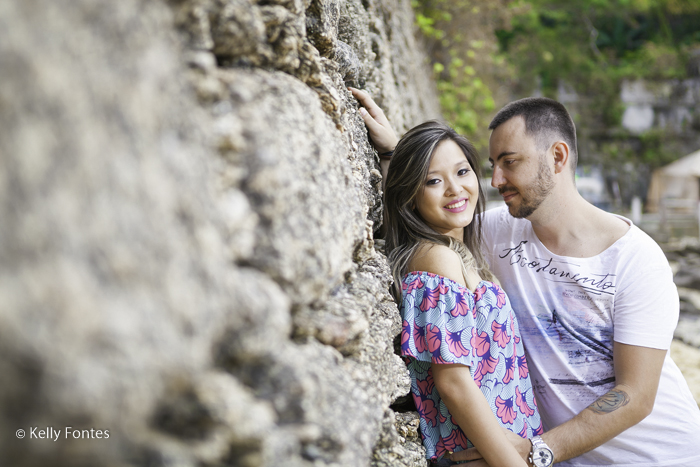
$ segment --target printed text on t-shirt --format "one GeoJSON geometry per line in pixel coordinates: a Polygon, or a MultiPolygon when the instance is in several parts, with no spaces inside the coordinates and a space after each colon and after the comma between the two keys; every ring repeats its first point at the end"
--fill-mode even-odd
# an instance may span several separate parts
{"type": "MultiPolygon", "coordinates": [[[[554,259],[536,258],[532,260],[525,256],[523,246],[529,242],[523,239],[517,246],[510,248],[505,248],[499,258],[509,261],[511,266],[519,266],[523,268],[529,268],[535,272],[550,277],[544,277],[555,282],[572,283],[577,284],[585,290],[595,294],[606,294],[613,295],[615,292],[615,274],[582,274],[578,272],[574,273],[561,267],[552,266],[554,259]]],[[[578,265],[571,263],[563,263],[569,266],[579,267],[578,265]]]]}

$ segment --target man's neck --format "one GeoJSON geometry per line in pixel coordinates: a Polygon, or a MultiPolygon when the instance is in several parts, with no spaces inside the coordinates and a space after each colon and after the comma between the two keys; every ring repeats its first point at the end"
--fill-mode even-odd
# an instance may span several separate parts
{"type": "Polygon", "coordinates": [[[528,218],[537,237],[549,251],[561,256],[578,257],[582,258],[595,256],[603,252],[625,234],[629,229],[629,225],[617,217],[599,209],[582,198],[577,191],[554,194],[553,192],[542,204],[535,213],[528,218]]]}

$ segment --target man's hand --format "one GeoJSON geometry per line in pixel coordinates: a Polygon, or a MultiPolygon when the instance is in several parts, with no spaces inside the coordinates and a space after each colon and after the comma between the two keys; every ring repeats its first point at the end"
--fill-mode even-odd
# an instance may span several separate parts
{"type": "Polygon", "coordinates": [[[369,133],[370,139],[376,150],[381,154],[389,151],[393,151],[398,141],[396,134],[385,116],[383,111],[373,100],[367,92],[352,88],[348,88],[356,99],[364,106],[360,108],[360,113],[368,129],[369,133]]]}
{"type": "Polygon", "coordinates": [[[448,455],[449,459],[454,462],[461,461],[472,461],[469,467],[475,466],[482,467],[480,466],[488,467],[488,465],[479,452],[476,447],[453,453],[448,455]]]}

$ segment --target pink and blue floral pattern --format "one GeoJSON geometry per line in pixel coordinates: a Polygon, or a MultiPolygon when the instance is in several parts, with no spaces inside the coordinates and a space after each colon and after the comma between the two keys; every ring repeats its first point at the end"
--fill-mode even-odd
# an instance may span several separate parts
{"type": "Polygon", "coordinates": [[[456,424],[438,393],[432,377],[431,363],[446,364],[461,364],[469,367],[472,376],[486,398],[501,425],[525,438],[540,434],[543,430],[533,392],[517,322],[506,294],[497,284],[482,280],[474,292],[447,278],[428,272],[411,272],[405,276],[402,284],[403,296],[401,314],[403,321],[401,337],[401,353],[407,363],[412,381],[411,390],[420,418],[421,433],[429,460],[440,458],[448,451],[459,451],[473,446],[456,424]]]}

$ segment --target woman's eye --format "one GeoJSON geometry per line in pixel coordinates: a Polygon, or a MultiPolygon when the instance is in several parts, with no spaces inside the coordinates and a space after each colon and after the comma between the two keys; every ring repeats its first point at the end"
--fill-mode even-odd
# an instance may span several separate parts
{"type": "Polygon", "coordinates": [[[463,168],[458,171],[458,175],[461,176],[467,175],[470,171],[471,170],[467,168],[463,168]]]}
{"type": "Polygon", "coordinates": [[[426,182],[426,185],[434,185],[440,182],[440,180],[438,179],[431,179],[426,182]]]}

